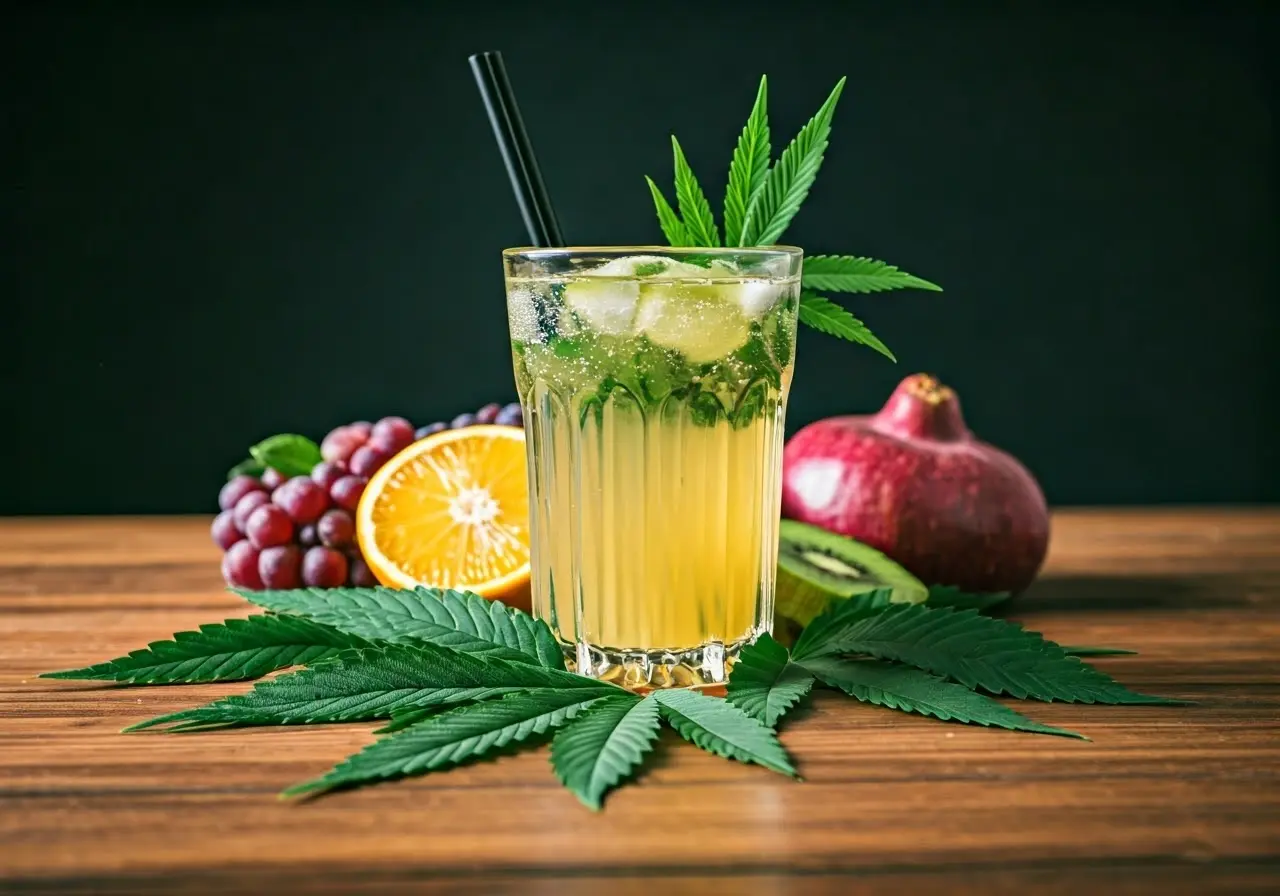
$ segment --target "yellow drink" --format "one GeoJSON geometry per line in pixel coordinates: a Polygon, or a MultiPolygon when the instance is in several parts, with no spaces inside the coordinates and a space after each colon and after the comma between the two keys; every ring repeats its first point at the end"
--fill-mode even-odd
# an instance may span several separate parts
{"type": "Polygon", "coordinates": [[[588,251],[541,250],[560,263],[560,271],[542,270],[538,252],[508,254],[508,291],[515,369],[528,440],[534,612],[550,624],[581,672],[635,686],[683,686],[721,682],[736,652],[772,624],[785,400],[791,380],[800,254],[788,251],[720,250],[665,250],[588,251]]]}

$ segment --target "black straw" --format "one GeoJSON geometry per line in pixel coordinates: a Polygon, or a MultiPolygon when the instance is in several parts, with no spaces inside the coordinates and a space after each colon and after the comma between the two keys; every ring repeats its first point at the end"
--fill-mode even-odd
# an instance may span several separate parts
{"type": "Polygon", "coordinates": [[[534,247],[563,247],[564,241],[537,164],[533,150],[518,109],[500,52],[488,51],[468,57],[504,161],[519,208],[534,247]]]}

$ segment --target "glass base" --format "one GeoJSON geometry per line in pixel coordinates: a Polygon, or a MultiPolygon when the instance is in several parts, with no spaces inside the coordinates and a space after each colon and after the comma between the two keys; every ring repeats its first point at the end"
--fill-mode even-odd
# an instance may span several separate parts
{"type": "Polygon", "coordinates": [[[730,642],[711,641],[697,648],[685,650],[616,650],[599,648],[584,642],[573,643],[561,642],[570,670],[591,678],[609,681],[631,690],[643,691],[671,688],[706,688],[723,686],[741,650],[754,640],[754,636],[730,642]]]}

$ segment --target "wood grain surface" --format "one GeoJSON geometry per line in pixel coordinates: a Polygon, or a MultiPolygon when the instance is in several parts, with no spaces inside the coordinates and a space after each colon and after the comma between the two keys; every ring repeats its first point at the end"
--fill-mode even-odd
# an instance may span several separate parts
{"type": "Polygon", "coordinates": [[[247,688],[248,684],[133,688],[36,679],[36,673],[110,658],[181,629],[250,612],[222,588],[205,518],[0,520],[0,890],[31,892],[225,892],[710,893],[989,892],[1210,893],[1280,891],[1280,510],[1059,512],[1047,571],[1010,613],[1062,643],[1129,647],[1141,655],[1096,661],[1135,689],[1196,701],[1185,709],[1024,704],[1035,719],[1088,733],[1091,743],[935,722],[823,694],[787,721],[782,737],[806,779],[800,784],[666,739],[639,784],[614,793],[602,814],[587,812],[551,775],[545,748],[430,776],[297,803],[277,800],[279,788],[315,774],[371,740],[372,724],[194,734],[118,733],[128,723],[247,688]]]}

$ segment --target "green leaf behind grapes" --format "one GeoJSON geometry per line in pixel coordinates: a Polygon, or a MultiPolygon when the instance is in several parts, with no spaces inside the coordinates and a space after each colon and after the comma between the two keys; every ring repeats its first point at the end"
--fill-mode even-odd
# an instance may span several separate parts
{"type": "Polygon", "coordinates": [[[268,438],[250,448],[251,457],[265,466],[276,470],[286,476],[308,475],[315,465],[321,462],[322,458],[319,446],[308,438],[295,434],[279,434],[268,438]]]}

